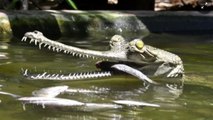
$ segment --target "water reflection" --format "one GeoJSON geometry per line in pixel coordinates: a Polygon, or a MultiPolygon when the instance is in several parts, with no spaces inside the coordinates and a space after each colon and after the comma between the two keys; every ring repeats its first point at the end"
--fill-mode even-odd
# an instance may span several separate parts
{"type": "Polygon", "coordinates": [[[7,56],[9,56],[7,52],[1,52],[7,50],[8,48],[8,44],[6,43],[0,43],[0,65],[9,64],[11,63],[8,61],[6,61],[10,58],[7,56]]]}

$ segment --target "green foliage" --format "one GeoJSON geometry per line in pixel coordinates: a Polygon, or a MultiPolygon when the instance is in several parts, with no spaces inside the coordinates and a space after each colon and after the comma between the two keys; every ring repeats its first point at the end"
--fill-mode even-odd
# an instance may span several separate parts
{"type": "Polygon", "coordinates": [[[66,0],[69,5],[70,6],[74,9],[77,10],[78,10],[78,9],[75,3],[71,0],[66,0]]]}

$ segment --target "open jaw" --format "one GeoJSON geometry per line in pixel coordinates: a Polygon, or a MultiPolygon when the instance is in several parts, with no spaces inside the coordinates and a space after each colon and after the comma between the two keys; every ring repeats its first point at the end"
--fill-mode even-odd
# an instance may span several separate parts
{"type": "MultiPolygon", "coordinates": [[[[96,63],[96,67],[100,69],[99,71],[89,72],[72,73],[64,75],[65,74],[50,74],[46,72],[39,74],[30,74],[27,69],[23,71],[23,75],[28,78],[34,80],[42,79],[45,80],[77,80],[88,79],[104,77],[108,77],[118,73],[126,73],[134,76],[147,83],[155,83],[155,82],[148,78],[148,77],[138,70],[130,66],[131,64],[126,65],[128,64],[125,63],[130,63],[127,58],[126,51],[125,47],[115,48],[114,49],[112,45],[110,51],[99,51],[84,49],[66,45],[62,43],[55,41],[53,41],[45,37],[42,33],[38,31],[33,31],[35,32],[27,32],[22,39],[22,41],[26,41],[29,40],[29,42],[39,46],[39,49],[46,47],[50,50],[63,53],[73,55],[71,56],[76,56],[80,57],[98,59],[103,60],[96,63]]],[[[110,43],[111,45],[116,44],[122,44],[123,47],[127,44],[120,38],[118,40],[115,36],[116,40],[116,43],[110,43]]]]}

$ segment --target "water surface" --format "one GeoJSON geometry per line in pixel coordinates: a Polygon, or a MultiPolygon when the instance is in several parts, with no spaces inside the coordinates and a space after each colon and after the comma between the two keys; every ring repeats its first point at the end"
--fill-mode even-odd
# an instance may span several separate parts
{"type": "MultiPolygon", "coordinates": [[[[170,51],[179,55],[182,59],[184,63],[186,77],[182,93],[178,94],[171,94],[166,87],[160,86],[151,86],[148,90],[144,89],[143,83],[136,78],[127,75],[105,78],[75,81],[31,81],[25,78],[21,74],[21,68],[27,68],[32,72],[60,72],[64,73],[80,71],[88,71],[95,70],[95,64],[96,60],[82,59],[59,53],[55,53],[46,49],[39,50],[36,46],[21,42],[19,40],[15,39],[10,42],[7,40],[2,40],[0,43],[0,52],[4,54],[9,58],[0,59],[0,80],[1,90],[4,91],[23,96],[31,96],[32,91],[47,87],[61,85],[67,85],[71,88],[76,89],[88,89],[92,90],[105,91],[101,93],[89,93],[91,94],[78,93],[59,95],[63,97],[89,103],[112,103],[112,100],[118,100],[122,99],[129,100],[141,101],[158,104],[162,107],[158,108],[148,107],[127,107],[115,109],[97,109],[77,108],[73,107],[69,108],[47,107],[44,109],[40,106],[27,105],[25,111],[24,111],[21,103],[10,96],[0,95],[0,113],[1,119],[6,120],[17,119],[15,120],[32,119],[42,119],[46,120],[59,119],[75,119],[84,120],[111,119],[115,120],[126,119],[130,119],[156,120],[160,119],[169,120],[173,119],[200,120],[209,120],[213,119],[212,111],[213,109],[213,81],[213,36],[209,35],[195,35],[193,36],[157,34],[153,34],[144,39],[145,43],[163,49],[170,51]]],[[[63,38],[61,42],[75,46],[89,49],[104,50],[108,50],[108,40],[94,40],[90,39],[84,40],[78,40],[63,38]]]]}

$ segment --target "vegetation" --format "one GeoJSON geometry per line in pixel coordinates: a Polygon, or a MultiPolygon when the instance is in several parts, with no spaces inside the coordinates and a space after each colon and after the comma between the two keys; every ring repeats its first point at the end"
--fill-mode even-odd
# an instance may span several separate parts
{"type": "Polygon", "coordinates": [[[45,9],[44,7],[46,7],[46,9],[53,9],[56,8],[56,10],[58,6],[64,5],[64,7],[65,9],[67,5],[68,7],[69,5],[70,9],[74,9],[76,10],[78,9],[75,3],[75,2],[72,1],[74,0],[0,0],[0,9],[9,10],[22,10],[39,9],[45,9]]]}
{"type": "Polygon", "coordinates": [[[154,10],[154,1],[156,0],[133,0],[135,1],[127,0],[119,0],[121,1],[115,0],[0,0],[0,9],[9,10],[40,10],[51,9],[58,10],[69,9],[75,10],[79,9],[84,10],[154,10]]]}

